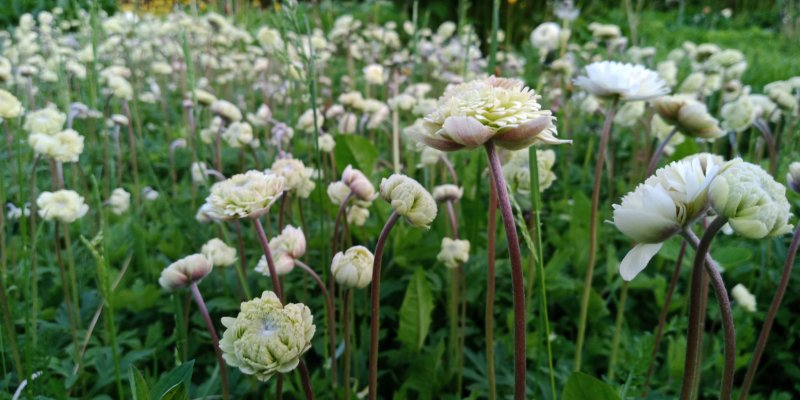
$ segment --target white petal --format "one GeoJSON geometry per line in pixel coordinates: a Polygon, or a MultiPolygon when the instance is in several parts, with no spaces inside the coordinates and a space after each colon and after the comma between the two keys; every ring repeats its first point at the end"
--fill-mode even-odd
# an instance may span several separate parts
{"type": "Polygon", "coordinates": [[[620,274],[625,281],[629,281],[636,277],[647,265],[654,256],[662,247],[663,243],[650,244],[642,243],[643,244],[638,244],[632,249],[628,253],[621,262],[619,269],[620,274]]]}

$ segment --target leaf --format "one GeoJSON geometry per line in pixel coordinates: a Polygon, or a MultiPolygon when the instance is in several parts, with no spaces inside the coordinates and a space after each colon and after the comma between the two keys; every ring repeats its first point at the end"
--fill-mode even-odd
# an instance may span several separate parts
{"type": "Polygon", "coordinates": [[[134,400],[151,400],[150,392],[146,381],[141,373],[135,366],[131,365],[129,369],[129,380],[133,397],[134,400]]]}
{"type": "Polygon", "coordinates": [[[398,338],[402,343],[415,350],[419,350],[423,345],[431,324],[431,316],[434,306],[433,298],[429,284],[423,272],[422,268],[418,268],[415,272],[407,288],[405,296],[400,309],[400,320],[398,332],[398,338]]]}
{"type": "Polygon", "coordinates": [[[338,135],[336,138],[335,156],[337,161],[337,167],[342,171],[348,164],[352,164],[354,168],[361,170],[365,175],[370,176],[372,172],[378,156],[378,152],[374,145],[367,139],[359,136],[351,135],[338,135]]]}
{"type": "Polygon", "coordinates": [[[177,386],[186,383],[188,383],[192,375],[194,360],[190,360],[176,367],[161,377],[152,389],[151,398],[156,399],[162,399],[164,395],[171,391],[177,386]]]}
{"type": "Polygon", "coordinates": [[[178,385],[174,386],[162,396],[159,400],[188,400],[189,396],[187,388],[187,385],[182,383],[178,385]]]}
{"type": "Polygon", "coordinates": [[[570,375],[562,394],[562,400],[621,400],[619,394],[609,385],[589,375],[579,372],[575,372],[570,375]]]}

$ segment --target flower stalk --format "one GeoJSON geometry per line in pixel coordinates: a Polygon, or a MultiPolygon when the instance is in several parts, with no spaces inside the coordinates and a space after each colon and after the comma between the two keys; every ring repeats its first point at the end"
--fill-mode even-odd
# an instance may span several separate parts
{"type": "Polygon", "coordinates": [[[489,212],[487,232],[487,252],[488,256],[487,271],[487,288],[485,314],[485,334],[486,346],[487,368],[489,391],[488,396],[489,400],[496,400],[496,379],[494,353],[494,311],[495,289],[495,261],[496,217],[498,202],[494,178],[490,175],[490,191],[489,212]]]}
{"type": "Polygon", "coordinates": [[[283,294],[281,288],[280,282],[269,247],[269,243],[265,232],[264,231],[260,218],[254,218],[256,230],[258,234],[259,240],[266,259],[273,287],[273,290],[280,300],[283,301],[283,294]]]}
{"type": "Polygon", "coordinates": [[[677,132],[677,128],[673,128],[667,136],[661,141],[652,155],[647,168],[647,172],[645,176],[649,176],[653,174],[663,154],[666,147],[677,132]]]}
{"type": "Polygon", "coordinates": [[[327,289],[324,283],[318,274],[310,267],[302,261],[295,259],[294,261],[295,265],[299,267],[311,277],[319,287],[322,292],[325,301],[328,327],[329,347],[331,362],[331,374],[333,387],[336,387],[337,383],[337,366],[336,359],[335,336],[335,325],[333,299],[332,295],[327,289]]]}
{"type": "Polygon", "coordinates": [[[204,319],[208,331],[211,337],[215,353],[220,370],[220,374],[222,383],[223,397],[226,400],[230,398],[226,364],[225,363],[222,357],[222,353],[219,346],[219,339],[205,303],[196,282],[191,282],[190,289],[194,300],[198,306],[200,312],[204,319]]]}

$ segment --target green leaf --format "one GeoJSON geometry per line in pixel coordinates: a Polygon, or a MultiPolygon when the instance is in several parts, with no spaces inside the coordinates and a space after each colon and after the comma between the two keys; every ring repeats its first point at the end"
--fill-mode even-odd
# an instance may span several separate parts
{"type": "Polygon", "coordinates": [[[335,156],[337,161],[337,166],[340,172],[349,164],[363,172],[369,177],[372,172],[378,156],[378,152],[374,145],[364,137],[352,135],[338,135],[336,138],[335,156]]]}
{"type": "Polygon", "coordinates": [[[134,400],[150,400],[151,398],[149,389],[146,381],[141,373],[135,366],[131,365],[129,369],[129,380],[133,397],[134,400]]]}
{"type": "Polygon", "coordinates": [[[192,376],[194,360],[190,360],[176,367],[161,377],[153,388],[151,394],[151,398],[157,399],[161,399],[178,385],[187,384],[192,376]]]}
{"type": "Polygon", "coordinates": [[[407,288],[405,296],[400,309],[400,320],[398,332],[398,338],[402,343],[415,350],[419,350],[423,345],[431,324],[431,314],[434,307],[434,303],[432,293],[422,268],[418,268],[415,272],[407,288]]]}
{"type": "Polygon", "coordinates": [[[189,400],[189,395],[187,385],[182,383],[173,387],[162,396],[159,400],[189,400]]]}
{"type": "Polygon", "coordinates": [[[562,400],[620,400],[621,398],[617,392],[609,385],[589,375],[579,372],[575,372],[570,375],[562,394],[562,400]]]}

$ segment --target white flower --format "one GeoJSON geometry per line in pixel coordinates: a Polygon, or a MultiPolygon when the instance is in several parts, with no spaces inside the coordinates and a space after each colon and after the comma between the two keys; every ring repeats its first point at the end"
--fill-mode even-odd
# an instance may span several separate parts
{"type": "Polygon", "coordinates": [[[237,122],[242,120],[242,114],[240,110],[233,104],[225,100],[217,100],[212,103],[210,108],[213,113],[225,119],[229,122],[237,122]]]}
{"type": "MultiPolygon", "coordinates": [[[[295,266],[295,261],[303,256],[306,251],[306,239],[301,229],[288,225],[283,230],[280,235],[273,237],[269,242],[269,246],[272,258],[275,266],[276,274],[280,276],[284,275],[292,271],[295,266]]],[[[262,256],[254,270],[266,276],[270,276],[269,268],[265,256],[262,256]]]]}
{"type": "Polygon", "coordinates": [[[212,262],[213,266],[220,267],[226,267],[232,265],[237,260],[237,253],[236,249],[228,245],[218,238],[215,238],[210,240],[202,246],[201,253],[207,257],[212,262]]]}
{"type": "Polygon", "coordinates": [[[465,148],[470,149],[482,146],[490,140],[501,147],[514,150],[525,148],[537,142],[556,144],[570,142],[556,139],[556,129],[552,122],[554,118],[549,110],[542,110],[534,91],[524,85],[519,81],[491,76],[448,88],[438,102],[437,109],[426,117],[424,125],[425,133],[419,135],[417,139],[428,146],[444,151],[453,151],[465,148]]]}
{"type": "Polygon", "coordinates": [[[376,197],[375,188],[366,176],[360,171],[354,168],[349,164],[342,173],[341,182],[348,186],[357,199],[366,202],[371,202],[376,197]]]}
{"type": "Polygon", "coordinates": [[[193,182],[198,183],[205,183],[208,179],[206,174],[207,166],[204,162],[193,162],[190,167],[191,175],[193,182]]]}
{"type": "Polygon", "coordinates": [[[57,133],[63,129],[64,124],[66,121],[66,114],[63,113],[54,108],[47,107],[43,109],[31,112],[26,115],[25,122],[22,128],[31,133],[36,133],[52,135],[57,133]]]}
{"type": "Polygon", "coordinates": [[[395,212],[404,217],[413,226],[428,229],[431,222],[435,219],[437,212],[436,204],[433,198],[422,185],[413,179],[401,174],[394,174],[388,178],[384,178],[380,185],[380,196],[390,203],[395,212]]]}
{"type": "Polygon", "coordinates": [[[107,204],[111,207],[112,212],[116,215],[121,215],[129,209],[130,205],[131,194],[122,188],[117,188],[112,191],[110,198],[107,200],[107,204]]]}
{"type": "Polygon", "coordinates": [[[789,166],[789,171],[786,177],[787,181],[787,185],[794,191],[800,193],[800,162],[792,162],[789,166]]]}
{"type": "Polygon", "coordinates": [[[754,121],[756,116],[756,110],[752,103],[747,95],[739,97],[737,100],[724,104],[721,109],[720,114],[722,118],[722,127],[728,131],[742,132],[750,127],[754,121]]]}
{"type": "Polygon", "coordinates": [[[150,201],[154,201],[158,199],[159,197],[159,192],[158,192],[151,187],[147,186],[142,189],[142,195],[145,200],[150,201]]]}
{"type": "Polygon", "coordinates": [[[385,78],[384,67],[379,64],[371,64],[364,68],[363,73],[364,71],[365,78],[368,83],[374,85],[383,85],[385,82],[385,78]]]}
{"type": "Polygon", "coordinates": [[[274,162],[271,167],[270,172],[284,178],[284,190],[289,191],[293,191],[301,198],[307,198],[316,186],[312,179],[313,169],[306,167],[299,159],[279,159],[274,162]]]}
{"type": "Polygon", "coordinates": [[[44,192],[39,195],[36,201],[39,216],[49,221],[54,219],[64,223],[71,223],[78,219],[83,217],[88,211],[89,207],[84,202],[84,198],[80,196],[77,192],[70,190],[61,190],[54,192],[44,192]]]}
{"type": "Polygon", "coordinates": [[[32,133],[28,140],[35,153],[49,157],[56,161],[64,163],[71,162],[77,162],[84,148],[84,137],[72,129],[68,129],[51,135],[39,133],[32,133]]]}
{"type": "Polygon", "coordinates": [[[614,123],[627,127],[633,127],[645,113],[645,102],[641,101],[632,101],[624,104],[617,112],[614,118],[614,123]]]}
{"type": "Polygon", "coordinates": [[[443,237],[441,245],[441,249],[437,256],[437,260],[445,264],[446,267],[451,268],[455,268],[467,262],[469,258],[470,242],[467,240],[452,239],[447,237],[443,237]]]}
{"type": "Polygon", "coordinates": [[[347,214],[346,218],[349,225],[359,226],[363,226],[370,214],[369,209],[356,204],[347,208],[347,214]]]}
{"type": "Polygon", "coordinates": [[[721,168],[711,156],[704,155],[699,157],[692,157],[674,162],[660,169],[632,192],[623,197],[621,204],[614,204],[614,223],[619,230],[638,243],[625,257],[620,264],[620,274],[624,280],[629,281],[645,268],[650,259],[658,252],[666,240],[694,222],[706,212],[708,205],[708,188],[721,168]]]}
{"type": "Polygon", "coordinates": [[[326,133],[319,136],[318,141],[318,147],[322,152],[329,153],[333,152],[336,144],[334,139],[332,135],[326,133]]]}
{"type": "MultiPolygon", "coordinates": [[[[299,118],[297,124],[297,128],[302,131],[308,133],[315,132],[315,125],[314,114],[313,109],[307,109],[299,118]]],[[[317,109],[316,118],[316,126],[321,127],[325,121],[324,116],[321,110],[317,109]]]]}
{"type": "Polygon", "coordinates": [[[266,174],[260,171],[252,170],[242,174],[238,174],[224,181],[212,185],[210,194],[206,199],[205,212],[209,217],[219,220],[228,220],[249,217],[257,217],[266,213],[271,205],[282,193],[284,189],[284,177],[273,174],[266,174]]]}
{"type": "Polygon", "coordinates": [[[728,218],[731,226],[736,233],[748,238],[755,239],[782,235],[790,231],[793,227],[787,223],[790,216],[790,205],[785,194],[785,187],[776,182],[770,175],[759,166],[738,159],[730,162],[730,164],[712,183],[709,192],[709,196],[711,204],[717,214],[728,218]]]}
{"type": "Polygon", "coordinates": [[[301,357],[310,349],[315,327],[310,309],[302,304],[283,304],[274,292],[264,291],[261,296],[241,304],[241,309],[236,318],[222,317],[222,324],[226,327],[219,345],[226,363],[233,367],[238,367],[242,373],[255,376],[258,380],[264,382],[277,373],[286,373],[296,369],[301,357]]]}
{"type": "Polygon", "coordinates": [[[12,119],[17,117],[21,115],[23,110],[22,106],[18,99],[12,94],[5,90],[0,89],[0,119],[12,119]]]}
{"type": "MultiPolygon", "coordinates": [[[[524,195],[525,198],[530,192],[530,160],[528,150],[519,150],[511,153],[509,159],[502,167],[502,171],[505,178],[510,189],[524,195]]],[[[542,192],[549,188],[556,179],[556,175],[552,170],[557,156],[553,150],[537,150],[537,159],[539,191],[542,192]]]]}
{"type": "Polygon", "coordinates": [[[251,125],[246,122],[232,122],[222,134],[222,138],[228,143],[228,145],[234,148],[239,148],[252,143],[255,139],[251,125]]]}
{"type": "Polygon", "coordinates": [[[463,194],[463,190],[464,189],[452,184],[445,184],[434,187],[432,194],[433,198],[438,202],[442,202],[449,201],[454,202],[459,201],[463,194]]]}
{"type": "Polygon", "coordinates": [[[733,288],[731,292],[732,296],[738,304],[748,312],[756,312],[756,298],[746,287],[741,284],[736,284],[733,288]]]}
{"type": "Polygon", "coordinates": [[[530,39],[532,46],[538,49],[551,50],[559,48],[561,33],[561,29],[559,25],[553,22],[545,22],[536,27],[530,34],[530,39]]]}
{"type": "Polygon", "coordinates": [[[158,281],[163,288],[172,291],[189,285],[198,282],[210,273],[213,267],[212,262],[202,254],[194,254],[176,261],[163,270],[158,281]]]}
{"type": "Polygon", "coordinates": [[[618,99],[624,101],[647,100],[667,94],[669,89],[657,73],[642,66],[609,61],[594,62],[586,67],[586,75],[577,77],[574,82],[576,86],[580,87],[597,97],[605,99],[618,99]]]}
{"type": "Polygon", "coordinates": [[[355,246],[348,249],[344,252],[338,252],[334,257],[331,264],[331,271],[337,283],[342,286],[348,288],[363,288],[367,286],[371,283],[372,277],[374,258],[373,254],[364,246],[355,246]]]}

